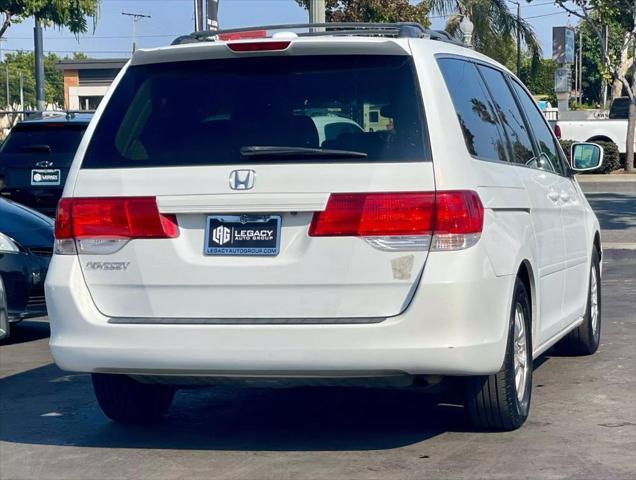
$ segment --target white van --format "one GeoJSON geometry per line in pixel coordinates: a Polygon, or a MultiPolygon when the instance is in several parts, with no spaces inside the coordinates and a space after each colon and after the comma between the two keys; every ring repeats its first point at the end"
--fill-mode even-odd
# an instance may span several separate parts
{"type": "Polygon", "coordinates": [[[589,143],[573,146],[574,168],[567,164],[557,141],[525,87],[501,64],[414,24],[332,24],[327,32],[281,33],[262,39],[215,41],[209,32],[187,37],[190,43],[136,52],[97,111],[78,150],[57,214],[55,251],[46,284],[53,356],[61,369],[92,373],[96,395],[106,415],[117,421],[134,421],[162,416],[179,386],[242,379],[288,379],[331,382],[377,380],[394,385],[435,384],[444,376],[464,376],[467,413],[476,428],[514,430],[526,420],[531,398],[532,360],[561,339],[560,349],[578,354],[591,354],[598,348],[600,331],[600,227],[573,175],[575,168],[594,168],[602,161],[602,149],[589,143]],[[369,104],[391,119],[392,129],[349,131],[321,142],[311,113],[327,111],[361,125],[369,104]]]}

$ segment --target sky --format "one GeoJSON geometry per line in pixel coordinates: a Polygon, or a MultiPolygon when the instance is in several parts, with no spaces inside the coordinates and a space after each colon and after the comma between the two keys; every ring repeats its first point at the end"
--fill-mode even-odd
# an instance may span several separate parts
{"type": "MultiPolygon", "coordinates": [[[[130,55],[132,42],[132,19],[121,14],[125,12],[146,14],[152,17],[140,20],[137,31],[137,48],[155,47],[169,44],[175,37],[193,31],[193,0],[102,0],[94,32],[92,27],[78,39],[65,29],[46,28],[44,35],[44,49],[63,57],[74,52],[84,52],[92,57],[126,57],[130,55]]],[[[302,23],[308,20],[306,11],[298,6],[294,0],[220,0],[219,19],[222,28],[279,23],[302,23]]],[[[540,40],[545,58],[551,56],[551,34],[553,26],[573,25],[577,22],[548,0],[535,0],[529,4],[524,0],[520,0],[522,4],[521,15],[531,23],[540,40]]],[[[33,20],[11,26],[5,35],[6,40],[0,43],[4,52],[33,49],[33,20]]],[[[433,28],[443,28],[444,18],[431,18],[433,28]]],[[[510,1],[511,8],[517,7],[510,1]]]]}

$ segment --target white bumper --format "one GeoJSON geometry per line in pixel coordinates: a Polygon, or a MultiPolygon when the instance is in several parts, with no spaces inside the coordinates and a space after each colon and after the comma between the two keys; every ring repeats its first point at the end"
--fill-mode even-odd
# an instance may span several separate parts
{"type": "Polygon", "coordinates": [[[268,325],[226,325],[108,324],[109,319],[96,309],[82,275],[78,257],[54,255],[46,282],[46,293],[51,329],[50,347],[57,364],[63,369],[72,371],[167,375],[254,376],[359,376],[397,374],[440,374],[457,375],[488,374],[498,371],[503,361],[514,276],[495,276],[484,250],[482,241],[466,251],[430,254],[421,281],[410,305],[403,314],[374,324],[268,325]]]}

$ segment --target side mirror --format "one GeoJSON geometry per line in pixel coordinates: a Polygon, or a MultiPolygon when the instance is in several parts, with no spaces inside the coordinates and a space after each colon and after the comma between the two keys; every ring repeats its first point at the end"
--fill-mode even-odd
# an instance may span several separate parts
{"type": "Polygon", "coordinates": [[[571,169],[578,172],[589,171],[597,169],[602,165],[604,152],[602,147],[593,143],[574,143],[571,147],[571,169]]]}

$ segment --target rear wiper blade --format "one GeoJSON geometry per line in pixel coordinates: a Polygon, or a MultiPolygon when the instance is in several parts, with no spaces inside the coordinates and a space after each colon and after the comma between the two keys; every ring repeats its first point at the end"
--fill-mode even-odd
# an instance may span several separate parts
{"type": "Polygon", "coordinates": [[[29,145],[22,147],[23,152],[24,151],[31,152],[41,152],[50,153],[52,148],[48,145],[44,144],[36,144],[34,145],[29,145]]]}
{"type": "Polygon", "coordinates": [[[316,158],[367,158],[367,154],[363,152],[342,150],[338,150],[314,148],[297,147],[277,146],[245,146],[240,148],[240,152],[243,157],[292,157],[296,156],[316,158]]]}

